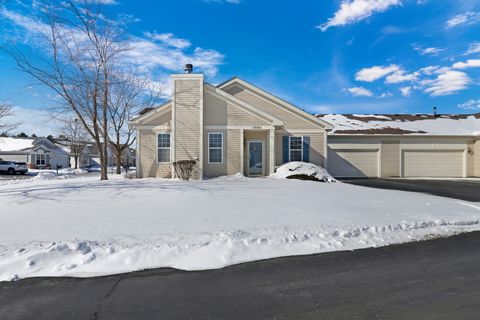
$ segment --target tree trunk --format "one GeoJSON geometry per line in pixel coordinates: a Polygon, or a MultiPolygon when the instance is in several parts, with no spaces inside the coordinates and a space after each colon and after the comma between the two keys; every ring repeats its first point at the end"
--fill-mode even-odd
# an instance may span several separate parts
{"type": "Polygon", "coordinates": [[[122,149],[117,147],[116,150],[116,174],[121,174],[122,158],[122,149]]]}
{"type": "Polygon", "coordinates": [[[74,169],[78,169],[78,155],[75,155],[74,158],[74,169]]]}

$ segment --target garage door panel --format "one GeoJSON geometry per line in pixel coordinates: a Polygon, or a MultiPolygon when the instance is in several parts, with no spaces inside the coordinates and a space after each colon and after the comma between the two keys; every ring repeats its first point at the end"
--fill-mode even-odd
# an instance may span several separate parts
{"type": "Polygon", "coordinates": [[[330,149],[328,157],[328,169],[331,174],[336,177],[378,177],[378,150],[336,150],[330,149]]]}
{"type": "Polygon", "coordinates": [[[460,150],[444,150],[440,151],[428,150],[403,150],[403,175],[406,177],[462,177],[464,173],[463,166],[464,168],[464,152],[460,150]]]}

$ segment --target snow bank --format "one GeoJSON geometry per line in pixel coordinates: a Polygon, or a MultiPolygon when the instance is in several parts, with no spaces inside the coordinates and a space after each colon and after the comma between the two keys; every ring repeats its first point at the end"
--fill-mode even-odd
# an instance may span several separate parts
{"type": "Polygon", "coordinates": [[[125,179],[119,176],[109,181],[98,181],[98,177],[83,176],[76,179],[35,181],[12,185],[0,185],[0,281],[39,276],[91,276],[125,272],[158,267],[172,267],[189,270],[217,268],[237,263],[274,257],[373,247],[480,229],[480,204],[409,192],[373,189],[345,184],[306,183],[298,180],[240,178],[236,177],[198,181],[175,181],[164,179],[125,179]]]}
{"type": "Polygon", "coordinates": [[[336,181],[325,169],[321,167],[311,163],[299,162],[290,162],[279,167],[273,175],[274,178],[280,179],[284,179],[293,175],[304,175],[315,178],[321,181],[330,182],[334,182],[336,181]]]}
{"type": "Polygon", "coordinates": [[[32,179],[36,180],[44,180],[65,179],[70,179],[75,178],[79,175],[85,174],[89,172],[87,170],[81,169],[63,168],[65,169],[58,170],[58,175],[56,170],[34,170],[36,171],[30,170],[33,172],[38,172],[38,174],[32,179]]]}

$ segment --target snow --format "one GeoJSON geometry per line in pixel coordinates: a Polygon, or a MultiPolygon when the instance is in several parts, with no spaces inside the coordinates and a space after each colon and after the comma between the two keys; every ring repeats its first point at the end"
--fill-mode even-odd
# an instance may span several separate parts
{"type": "Polygon", "coordinates": [[[336,181],[325,169],[321,167],[311,163],[299,162],[290,162],[279,167],[273,175],[274,178],[280,179],[284,179],[290,176],[295,175],[305,175],[317,178],[319,180],[327,182],[332,182],[336,181]]]}
{"type": "Polygon", "coordinates": [[[4,137],[0,137],[0,151],[6,152],[7,151],[17,151],[25,149],[32,148],[34,143],[35,139],[31,138],[22,138],[4,137]]]}
{"type": "Polygon", "coordinates": [[[218,268],[237,263],[273,257],[372,247],[424,239],[431,236],[444,236],[466,231],[480,230],[480,204],[409,192],[366,188],[342,183],[323,183],[285,179],[232,177],[191,182],[157,179],[127,179],[114,175],[110,181],[98,181],[98,177],[85,176],[74,179],[28,180],[20,183],[0,185],[0,281],[39,276],[88,276],[118,273],[157,267],[173,267],[188,270],[218,268]]]}
{"type": "Polygon", "coordinates": [[[33,178],[33,180],[43,180],[66,179],[75,178],[79,175],[85,174],[89,172],[88,171],[84,169],[82,169],[64,168],[57,171],[55,170],[49,170],[41,169],[43,170],[35,169],[29,169],[30,174],[31,173],[37,173],[33,178]]]}
{"type": "MultiPolygon", "coordinates": [[[[409,121],[384,121],[389,119],[388,117],[380,115],[365,115],[362,117],[369,117],[378,118],[378,121],[374,120],[364,121],[361,120],[351,119],[341,114],[328,114],[320,117],[334,126],[333,132],[343,130],[357,130],[380,129],[388,127],[395,128],[417,132],[422,131],[428,134],[441,135],[475,135],[479,133],[480,124],[480,120],[471,115],[464,119],[456,119],[439,117],[434,119],[428,119],[409,121]]],[[[359,115],[354,116],[359,117],[359,115]]]]}

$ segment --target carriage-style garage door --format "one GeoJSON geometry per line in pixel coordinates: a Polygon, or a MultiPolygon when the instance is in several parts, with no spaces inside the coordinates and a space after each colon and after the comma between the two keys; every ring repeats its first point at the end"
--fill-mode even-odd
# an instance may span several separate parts
{"type": "Polygon", "coordinates": [[[370,150],[339,150],[329,149],[328,158],[328,171],[335,177],[378,177],[378,157],[379,151],[374,149],[370,150]]]}
{"type": "Polygon", "coordinates": [[[464,174],[464,152],[460,150],[437,150],[403,150],[403,177],[462,177],[464,174]]]}

